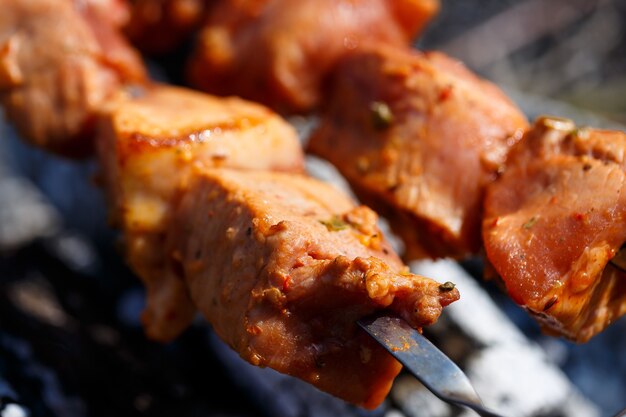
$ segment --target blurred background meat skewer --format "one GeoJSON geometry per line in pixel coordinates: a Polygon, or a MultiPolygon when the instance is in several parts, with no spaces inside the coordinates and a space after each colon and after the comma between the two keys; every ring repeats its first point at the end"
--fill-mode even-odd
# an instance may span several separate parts
{"type": "Polygon", "coordinates": [[[115,0],[104,2],[87,2],[79,8],[68,1],[19,1],[9,0],[3,6],[4,11],[0,17],[0,37],[2,44],[0,64],[0,99],[7,115],[26,140],[51,151],[72,156],[85,156],[93,152],[93,138],[97,112],[116,96],[125,94],[125,87],[146,82],[146,73],[139,54],[126,42],[118,30],[128,16],[125,5],[115,0]]]}
{"type": "Polygon", "coordinates": [[[192,85],[204,91],[220,95],[234,94],[266,104],[282,113],[305,113],[317,108],[326,90],[325,83],[337,60],[350,51],[359,48],[364,41],[376,41],[407,47],[440,7],[437,0],[392,0],[388,1],[372,0],[349,1],[337,0],[306,0],[295,2],[287,0],[224,0],[215,2],[200,33],[188,65],[188,79],[192,85]]]}

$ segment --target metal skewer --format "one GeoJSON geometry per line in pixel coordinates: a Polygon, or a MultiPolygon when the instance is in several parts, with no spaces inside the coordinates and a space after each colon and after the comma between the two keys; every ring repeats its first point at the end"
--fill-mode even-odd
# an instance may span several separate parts
{"type": "Polygon", "coordinates": [[[483,417],[501,417],[501,415],[486,409],[467,377],[456,364],[421,334],[416,330],[412,328],[401,318],[388,315],[381,315],[357,321],[357,324],[394,356],[401,363],[428,389],[439,398],[447,403],[470,408],[483,417]]]}

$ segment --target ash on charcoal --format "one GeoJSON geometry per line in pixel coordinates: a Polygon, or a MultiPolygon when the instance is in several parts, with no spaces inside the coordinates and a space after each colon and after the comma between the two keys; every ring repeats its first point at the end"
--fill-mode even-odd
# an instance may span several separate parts
{"type": "Polygon", "coordinates": [[[394,401],[408,417],[420,417],[424,416],[435,417],[447,417],[453,415],[455,408],[443,402],[436,397],[416,379],[410,375],[403,374],[399,376],[395,382],[395,387],[392,392],[392,397],[394,401]]]}
{"type": "Polygon", "coordinates": [[[53,257],[57,259],[67,267],[76,273],[82,274],[88,276],[95,276],[102,267],[99,262],[94,245],[88,240],[76,233],[64,231],[61,233],[57,233],[49,239],[45,239],[41,242],[45,250],[53,257]]]}
{"type": "Polygon", "coordinates": [[[13,282],[6,285],[5,290],[8,296],[20,310],[36,319],[48,324],[59,327],[75,325],[74,320],[63,310],[54,294],[50,284],[41,277],[34,277],[13,282]]]}
{"type": "Polygon", "coordinates": [[[8,404],[3,408],[1,409],[0,413],[0,417],[28,417],[29,413],[22,407],[17,404],[8,404]]]}
{"type": "Polygon", "coordinates": [[[61,221],[54,209],[47,203],[41,193],[28,181],[20,178],[5,176],[0,176],[0,222],[0,251],[14,250],[24,246],[34,239],[51,235],[59,230],[61,221]]]}

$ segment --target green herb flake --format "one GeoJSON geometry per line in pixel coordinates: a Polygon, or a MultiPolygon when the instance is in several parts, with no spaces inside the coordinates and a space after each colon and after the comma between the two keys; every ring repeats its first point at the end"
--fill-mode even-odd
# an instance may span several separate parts
{"type": "Polygon", "coordinates": [[[331,219],[327,220],[320,220],[320,223],[324,225],[330,231],[339,231],[348,228],[348,224],[339,217],[334,215],[331,219]]]}
{"type": "Polygon", "coordinates": [[[439,286],[439,290],[442,292],[447,292],[451,291],[455,288],[455,284],[449,281],[447,281],[439,286]]]}
{"type": "Polygon", "coordinates": [[[539,217],[533,216],[525,223],[524,223],[522,227],[527,230],[531,229],[537,222],[539,217]]]}
{"type": "Polygon", "coordinates": [[[586,127],[583,127],[574,129],[571,133],[570,133],[573,138],[583,140],[588,139],[590,135],[589,129],[586,127]]]}
{"type": "Polygon", "coordinates": [[[379,130],[383,130],[389,128],[393,121],[393,114],[390,108],[387,104],[383,102],[375,101],[370,106],[372,117],[372,123],[375,129],[379,130]]]}

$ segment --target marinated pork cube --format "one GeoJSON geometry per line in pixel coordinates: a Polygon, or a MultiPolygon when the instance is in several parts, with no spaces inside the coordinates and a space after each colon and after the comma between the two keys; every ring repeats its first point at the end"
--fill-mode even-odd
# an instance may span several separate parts
{"type": "Polygon", "coordinates": [[[300,378],[329,393],[366,408],[374,408],[384,399],[401,367],[387,352],[357,327],[354,321],[384,308],[394,312],[417,328],[435,323],[443,307],[459,298],[457,290],[429,279],[409,273],[383,237],[376,224],[377,216],[371,209],[356,205],[342,193],[326,183],[292,174],[215,169],[205,171],[197,170],[188,185],[181,192],[181,200],[169,225],[168,241],[169,255],[183,273],[192,299],[220,337],[249,362],[300,378]]]}
{"type": "Polygon", "coordinates": [[[100,160],[113,223],[123,230],[128,261],[146,285],[148,294],[147,306],[143,315],[147,334],[154,339],[170,340],[189,324],[195,311],[188,298],[184,284],[174,270],[167,267],[163,251],[164,233],[168,221],[172,199],[178,187],[184,184],[193,167],[213,167],[224,166],[236,168],[299,172],[303,170],[303,157],[297,136],[292,127],[267,108],[235,98],[225,99],[173,87],[158,86],[145,91],[142,97],[117,103],[100,124],[98,142],[100,160]]]}
{"type": "Polygon", "coordinates": [[[489,186],[486,196],[483,232],[486,255],[514,301],[523,306],[538,319],[546,331],[584,343],[626,312],[626,273],[611,262],[626,240],[626,133],[578,128],[571,121],[552,118],[541,118],[512,151],[506,170],[498,180],[489,186]]]}
{"type": "Polygon", "coordinates": [[[2,5],[0,15],[0,101],[4,107],[9,120],[13,122],[23,137],[37,145],[52,151],[71,156],[84,156],[93,150],[93,129],[98,113],[107,102],[123,92],[122,86],[145,82],[145,71],[139,57],[117,31],[116,25],[122,24],[126,12],[122,4],[114,0],[77,2],[66,0],[5,0],[2,5]]]}
{"type": "Polygon", "coordinates": [[[210,12],[207,24],[202,31],[189,66],[189,78],[192,84],[202,90],[219,95],[237,95],[267,104],[281,112],[304,112],[316,107],[323,95],[325,78],[341,56],[359,47],[365,40],[376,40],[406,47],[439,8],[439,0],[218,0],[210,12]]]}
{"type": "Polygon", "coordinates": [[[461,257],[478,252],[480,245],[481,205],[485,185],[492,181],[505,159],[509,147],[520,139],[527,124],[525,117],[496,86],[475,76],[460,63],[440,53],[425,53],[372,44],[345,58],[339,65],[332,83],[333,90],[320,126],[310,139],[308,150],[334,164],[349,181],[363,201],[372,206],[389,219],[394,230],[403,238],[407,248],[406,257],[410,259],[428,257],[461,257]]]}

